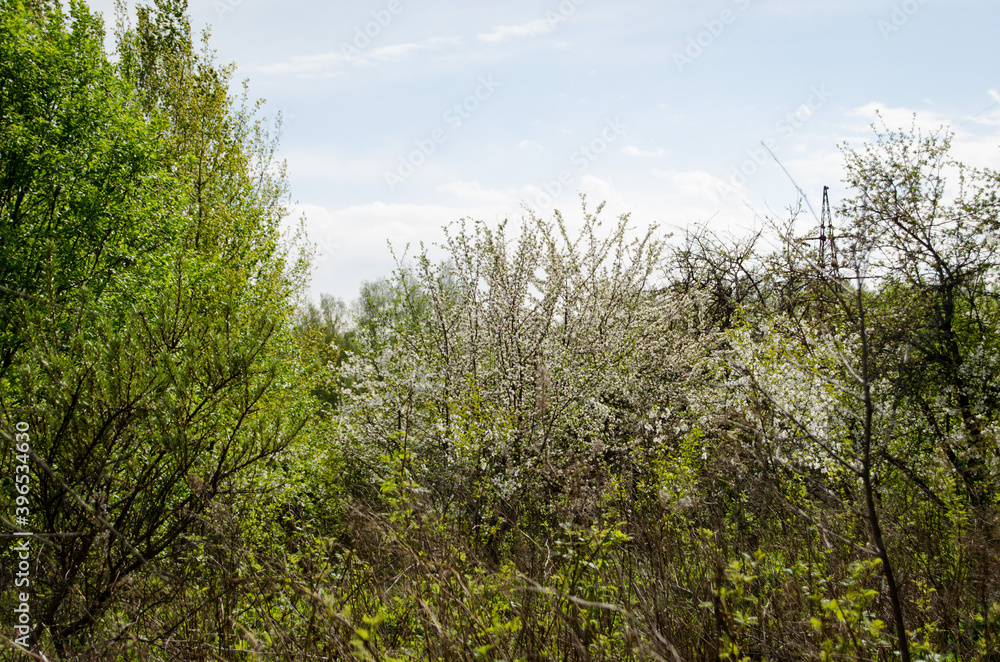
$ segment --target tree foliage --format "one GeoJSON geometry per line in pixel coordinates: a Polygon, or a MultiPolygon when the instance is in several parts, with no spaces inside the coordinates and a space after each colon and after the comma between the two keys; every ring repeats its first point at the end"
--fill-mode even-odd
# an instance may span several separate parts
{"type": "MultiPolygon", "coordinates": [[[[254,467],[281,454],[302,427],[305,412],[296,382],[291,320],[303,269],[288,260],[278,234],[284,187],[280,171],[271,167],[262,125],[228,95],[228,71],[191,52],[182,3],[162,3],[140,10],[140,28],[122,33],[122,56],[118,68],[105,59],[100,23],[78,2],[67,17],[55,4],[33,9],[7,2],[3,12],[3,195],[5,332],[2,406],[32,427],[34,467],[31,530],[36,530],[39,550],[33,569],[33,643],[67,657],[84,653],[103,660],[127,648],[133,635],[160,643],[180,622],[148,620],[152,604],[179,604],[218,586],[196,569],[200,555],[221,554],[204,516],[261,486],[249,481],[254,467]],[[158,75],[133,70],[132,56],[151,62],[158,75]],[[143,622],[142,634],[121,627],[127,622],[143,622]]],[[[234,629],[231,612],[219,620],[223,637],[234,629]]],[[[10,469],[12,437],[5,435],[5,466],[10,469]]]]}
{"type": "Polygon", "coordinates": [[[545,660],[996,660],[1000,641],[1000,496],[997,277],[999,173],[955,162],[947,133],[878,130],[871,144],[844,149],[847,195],[837,213],[837,267],[821,257],[799,208],[744,237],[728,238],[694,227],[675,240],[583,204],[580,219],[526,217],[493,225],[466,219],[448,225],[440,264],[422,249],[387,278],[364,285],[354,306],[324,295],[317,306],[301,297],[308,266],[279,235],[288,200],[283,165],[275,161],[279,124],[261,116],[262,106],[230,91],[234,70],[192,37],[185,0],[160,0],[138,7],[134,27],[119,12],[117,62],[102,52],[103,29],[82,3],[0,1],[0,332],[1,490],[15,502],[14,425],[31,429],[30,518],[1,520],[8,532],[32,530],[30,648],[60,660],[438,659],[545,660]]]}

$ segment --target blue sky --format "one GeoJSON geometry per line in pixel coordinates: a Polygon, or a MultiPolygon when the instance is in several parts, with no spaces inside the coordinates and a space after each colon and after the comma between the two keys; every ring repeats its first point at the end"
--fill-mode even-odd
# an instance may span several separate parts
{"type": "MultiPolygon", "coordinates": [[[[609,214],[629,213],[636,227],[658,222],[667,231],[705,223],[716,230],[741,234],[764,213],[780,214],[798,199],[794,186],[760,145],[765,141],[818,208],[823,185],[829,185],[834,206],[842,194],[840,145],[870,140],[877,109],[891,128],[909,127],[915,112],[917,126],[933,131],[944,125],[955,132],[954,154],[970,165],[1000,167],[1000,5],[996,0],[721,0],[653,3],[630,0],[520,0],[480,3],[445,0],[365,0],[348,3],[307,0],[191,0],[190,13],[196,30],[209,23],[219,60],[236,62],[239,78],[249,78],[251,96],[267,98],[268,112],[282,111],[285,120],[281,156],[287,161],[294,200],[318,249],[311,290],[353,299],[361,282],[387,275],[395,265],[386,241],[398,248],[441,240],[441,226],[466,216],[487,221],[521,218],[523,203],[547,217],[557,207],[570,219],[579,217],[578,191],[593,203],[606,200],[609,214]]],[[[113,24],[112,0],[91,2],[113,24]]]]}

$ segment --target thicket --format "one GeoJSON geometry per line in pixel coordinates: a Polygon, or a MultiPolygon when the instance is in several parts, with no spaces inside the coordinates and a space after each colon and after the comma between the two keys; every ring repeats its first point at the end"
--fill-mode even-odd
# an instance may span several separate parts
{"type": "MultiPolygon", "coordinates": [[[[870,145],[844,151],[848,196],[836,211],[836,263],[816,245],[814,220],[793,211],[745,237],[725,238],[697,228],[673,239],[582,203],[581,217],[449,224],[441,264],[420,253],[384,280],[366,284],[352,308],[332,298],[301,304],[307,255],[297,261],[278,231],[286,199],[283,172],[258,107],[228,93],[232,70],[194,48],[182,0],[157,0],[119,28],[117,62],[106,59],[100,26],[82,4],[0,2],[0,361],[0,484],[8,502],[16,502],[14,423],[31,423],[31,516],[25,528],[4,514],[5,537],[27,528],[33,536],[30,653],[15,650],[10,628],[3,633],[8,659],[81,660],[889,660],[1000,660],[1000,473],[998,423],[1000,172],[963,167],[949,156],[949,135],[880,129],[870,145]]],[[[4,565],[3,622],[15,608],[9,561],[4,565]]]]}

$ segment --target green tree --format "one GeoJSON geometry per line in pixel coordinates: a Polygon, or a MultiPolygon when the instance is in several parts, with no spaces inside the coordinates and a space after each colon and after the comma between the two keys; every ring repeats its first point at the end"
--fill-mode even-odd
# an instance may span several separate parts
{"type": "Polygon", "coordinates": [[[44,299],[58,311],[78,304],[82,291],[91,303],[102,298],[109,288],[122,292],[127,273],[146,270],[179,226],[176,214],[170,213],[166,193],[170,181],[162,166],[163,148],[155,138],[156,127],[145,122],[139,104],[105,58],[101,44],[101,23],[80,3],[73,3],[68,17],[54,5],[4,1],[0,26],[0,109],[0,328],[0,383],[7,383],[8,374],[27,338],[19,316],[25,304],[44,299]]]}
{"type": "Polygon", "coordinates": [[[328,294],[322,294],[319,306],[310,301],[300,307],[296,314],[296,335],[304,345],[303,352],[314,359],[318,375],[316,384],[312,390],[313,395],[334,409],[341,403],[341,390],[349,385],[349,381],[340,378],[340,367],[350,353],[358,351],[351,312],[344,301],[328,294]]]}
{"type": "Polygon", "coordinates": [[[997,330],[996,252],[998,172],[966,168],[949,156],[950,136],[887,131],[860,149],[845,149],[846,178],[853,192],[842,206],[838,244],[844,249],[839,272],[817,263],[793,236],[784,233],[789,271],[798,282],[810,281],[811,306],[802,298],[797,310],[770,317],[756,329],[748,323],[733,336],[733,364],[746,379],[744,413],[750,429],[766,441],[758,453],[765,465],[793,471],[808,488],[807,509],[830,530],[859,543],[850,522],[863,522],[868,541],[859,551],[878,557],[897,647],[903,659],[909,659],[911,646],[976,655],[995,649],[998,543],[990,524],[997,516],[996,392],[997,330]],[[953,580],[956,564],[970,573],[966,581],[953,580]],[[953,605],[976,603],[975,612],[953,605]]]}
{"type": "MultiPolygon", "coordinates": [[[[102,51],[102,28],[81,3],[72,3],[69,19],[56,5],[32,9],[6,2],[2,16],[4,60],[0,88],[13,102],[4,105],[3,152],[4,274],[14,274],[6,290],[3,401],[9,424],[14,411],[28,410],[34,437],[33,526],[41,543],[35,574],[33,641],[62,656],[89,654],[92,659],[112,659],[133,645],[164,646],[173,631],[196,623],[223,648],[235,644],[239,598],[234,589],[237,553],[205,518],[273,484],[258,468],[279,457],[302,428],[307,412],[301,396],[291,318],[306,268],[289,260],[278,232],[286,198],[283,170],[272,161],[275,145],[255,111],[228,95],[229,69],[216,66],[208,53],[194,55],[182,3],[161,3],[141,9],[137,31],[122,30],[120,65],[111,65],[102,51]]],[[[4,457],[11,457],[9,436],[4,434],[4,457]]]]}

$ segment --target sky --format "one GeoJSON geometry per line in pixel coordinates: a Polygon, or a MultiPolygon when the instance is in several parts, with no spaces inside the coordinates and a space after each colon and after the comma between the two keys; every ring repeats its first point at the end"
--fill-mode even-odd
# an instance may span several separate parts
{"type": "MultiPolygon", "coordinates": [[[[502,3],[449,0],[189,0],[194,29],[211,25],[211,44],[221,62],[234,62],[252,97],[266,99],[265,114],[284,117],[280,156],[287,164],[296,219],[302,217],[315,249],[311,294],[330,293],[350,302],[363,282],[389,275],[401,257],[443,240],[443,226],[465,218],[517,224],[529,211],[548,219],[556,208],[572,223],[581,218],[580,193],[591,207],[605,200],[608,219],[627,212],[636,229],[654,224],[676,235],[695,225],[739,236],[769,215],[785,216],[803,191],[817,212],[826,185],[834,208],[844,195],[842,145],[857,147],[876,136],[871,125],[954,132],[953,155],[972,166],[1000,168],[1000,3],[991,0],[727,0],[646,2],[635,0],[512,0],[502,3]]],[[[114,23],[113,0],[91,0],[90,7],[105,14],[109,33],[114,23]]]]}

